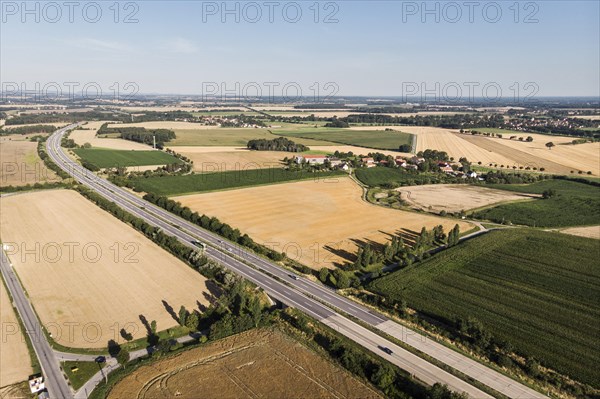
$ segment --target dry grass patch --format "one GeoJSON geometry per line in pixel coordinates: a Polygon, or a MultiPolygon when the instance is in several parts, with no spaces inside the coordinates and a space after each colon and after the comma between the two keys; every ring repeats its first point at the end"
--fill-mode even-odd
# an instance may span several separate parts
{"type": "MultiPolygon", "coordinates": [[[[185,196],[174,198],[194,210],[216,217],[248,234],[262,244],[269,245],[308,266],[317,269],[324,267],[332,268],[347,261],[353,261],[359,242],[386,243],[394,233],[408,235],[419,232],[424,226],[430,229],[441,223],[449,231],[457,221],[428,215],[389,209],[369,204],[361,199],[362,189],[348,177],[315,180],[185,196]]],[[[459,222],[462,232],[470,229],[471,225],[465,222],[459,222]]]]}
{"type": "Polygon", "coordinates": [[[114,387],[108,395],[108,399],[127,398],[145,399],[174,397],[191,398],[197,397],[200,391],[202,397],[213,398],[380,398],[379,394],[347,372],[313,352],[296,341],[278,332],[266,330],[255,330],[221,340],[139,368],[127,376],[114,387]]]}
{"type": "Polygon", "coordinates": [[[475,186],[461,185],[448,185],[436,184],[398,188],[397,191],[401,192],[401,198],[410,204],[413,208],[438,213],[443,210],[447,212],[459,212],[462,210],[469,210],[503,202],[527,199],[538,197],[530,194],[524,194],[475,186]]]}
{"type": "Polygon", "coordinates": [[[55,173],[47,168],[43,162],[39,157],[37,151],[37,142],[26,141],[23,136],[16,136],[13,135],[0,138],[0,157],[1,161],[0,170],[0,186],[4,187],[9,186],[23,186],[29,184],[40,183],[59,180],[55,173]]]}
{"type": "Polygon", "coordinates": [[[150,149],[150,147],[146,145],[132,141],[115,138],[102,138],[96,137],[96,133],[103,124],[108,122],[106,121],[96,121],[90,122],[82,126],[87,130],[74,130],[69,137],[74,140],[76,144],[81,145],[89,142],[93,148],[103,148],[119,150],[141,150],[146,151],[150,149]]]}
{"type": "Polygon", "coordinates": [[[208,304],[206,280],[199,274],[132,228],[100,209],[75,191],[56,190],[16,195],[0,199],[2,208],[0,232],[4,242],[18,243],[14,251],[8,251],[15,269],[21,280],[43,325],[51,331],[56,342],[65,346],[79,348],[106,348],[107,341],[111,339],[123,342],[119,332],[123,327],[136,338],[143,338],[147,333],[140,319],[141,314],[149,321],[156,320],[159,331],[178,325],[167,309],[170,305],[176,313],[181,305],[193,310],[208,304]],[[23,255],[23,248],[35,250],[36,255],[23,255]]]}
{"type": "MultiPolygon", "coordinates": [[[[24,339],[23,332],[18,322],[17,317],[6,288],[3,282],[0,282],[0,319],[2,327],[0,331],[0,387],[5,387],[26,380],[33,372],[27,346],[24,339]]],[[[1,394],[0,397],[5,397],[1,394]]]]}
{"type": "Polygon", "coordinates": [[[600,226],[589,226],[587,227],[577,227],[560,230],[560,232],[567,234],[584,237],[589,238],[600,239],[600,226]]]}

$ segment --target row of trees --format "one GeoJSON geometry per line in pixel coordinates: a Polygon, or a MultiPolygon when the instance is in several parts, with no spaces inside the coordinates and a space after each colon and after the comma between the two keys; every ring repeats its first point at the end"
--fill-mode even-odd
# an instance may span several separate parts
{"type": "Polygon", "coordinates": [[[54,126],[50,125],[34,125],[32,126],[24,126],[16,127],[8,129],[4,129],[0,126],[0,136],[5,135],[17,134],[22,135],[37,133],[51,133],[58,129],[54,126]]]}

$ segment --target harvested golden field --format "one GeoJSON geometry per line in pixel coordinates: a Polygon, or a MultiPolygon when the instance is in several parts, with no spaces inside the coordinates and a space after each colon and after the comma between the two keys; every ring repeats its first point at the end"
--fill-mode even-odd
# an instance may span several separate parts
{"type": "Polygon", "coordinates": [[[10,135],[0,138],[0,186],[4,187],[9,186],[23,186],[29,184],[40,183],[59,180],[55,173],[47,168],[37,153],[37,142],[26,141],[23,136],[10,135]]]}
{"type": "Polygon", "coordinates": [[[280,167],[283,166],[282,160],[286,157],[292,157],[297,154],[288,152],[278,151],[252,151],[245,148],[237,147],[192,147],[175,147],[175,151],[185,156],[194,161],[194,171],[201,173],[240,170],[245,170],[280,167]]]}
{"type": "Polygon", "coordinates": [[[280,332],[268,330],[252,330],[247,332],[220,340],[202,347],[193,349],[137,369],[115,385],[108,395],[108,399],[130,398],[134,399],[185,398],[195,398],[199,396],[207,398],[375,398],[382,397],[375,391],[344,370],[318,355],[298,342],[280,332]]]}
{"type": "Polygon", "coordinates": [[[43,324],[53,335],[54,340],[65,346],[77,348],[106,348],[107,341],[111,339],[123,342],[119,332],[122,327],[136,338],[142,338],[147,334],[140,317],[149,321],[156,320],[159,331],[178,325],[170,313],[170,308],[178,310],[181,304],[192,310],[208,303],[206,279],[138,232],[101,209],[73,190],[48,190],[1,198],[0,232],[3,243],[17,243],[7,252],[43,324]],[[31,250],[34,254],[25,255],[24,249],[31,250]]]}
{"type": "Polygon", "coordinates": [[[83,126],[84,130],[74,130],[69,137],[74,140],[76,144],[81,145],[89,143],[95,148],[103,148],[119,150],[141,150],[146,151],[150,149],[150,147],[141,143],[117,138],[102,138],[96,137],[96,133],[103,123],[107,123],[107,121],[95,121],[93,122],[89,122],[83,126]]]}
{"type": "MultiPolygon", "coordinates": [[[[269,245],[308,266],[317,269],[324,267],[332,268],[353,260],[357,249],[357,243],[372,242],[381,244],[390,240],[392,234],[402,234],[410,239],[411,235],[419,232],[424,226],[430,229],[441,223],[447,231],[457,224],[455,220],[403,211],[388,209],[367,203],[362,198],[362,189],[347,176],[324,180],[315,180],[176,197],[177,201],[199,212],[214,216],[249,235],[262,244],[269,245]]],[[[463,232],[473,227],[465,222],[458,222],[463,232]]]]}
{"type": "Polygon", "coordinates": [[[589,238],[600,239],[600,226],[590,226],[586,227],[576,227],[560,230],[563,233],[578,236],[589,238]]]}
{"type": "Polygon", "coordinates": [[[536,135],[523,135],[533,137],[534,141],[530,142],[514,140],[491,138],[485,138],[485,140],[495,142],[496,145],[501,144],[517,151],[515,154],[524,153],[528,154],[534,159],[539,160],[541,166],[551,173],[563,173],[568,174],[572,170],[585,172],[590,171],[595,175],[600,175],[600,143],[569,144],[574,138],[565,137],[536,135]],[[556,145],[550,150],[544,145],[549,142],[553,142],[556,145]],[[545,162],[548,166],[544,166],[545,162]]]}
{"type": "Polygon", "coordinates": [[[27,380],[28,376],[33,372],[27,346],[24,340],[23,332],[17,320],[16,312],[12,306],[11,301],[4,283],[0,281],[0,319],[2,327],[0,331],[0,387],[3,387],[27,380]]]}
{"type": "Polygon", "coordinates": [[[427,149],[434,149],[446,152],[457,160],[461,157],[465,157],[470,161],[476,163],[480,161],[485,165],[490,163],[505,164],[513,164],[512,160],[506,156],[489,151],[463,139],[463,135],[457,135],[451,130],[439,128],[403,126],[396,128],[405,132],[417,135],[417,151],[423,151],[427,149]]]}
{"type": "MultiPolygon", "coordinates": [[[[544,168],[546,172],[561,174],[569,174],[573,168],[565,165],[569,161],[565,158],[553,156],[549,153],[555,150],[541,149],[536,149],[541,143],[530,143],[504,139],[498,139],[476,136],[461,134],[463,135],[456,134],[467,141],[491,152],[502,155],[513,161],[504,165],[535,168],[539,169],[544,168]],[[559,160],[561,163],[556,162],[551,159],[559,160]]],[[[583,165],[592,166],[597,160],[587,160],[583,159],[579,160],[575,158],[571,161],[583,165]]],[[[582,151],[576,149],[577,146],[558,145],[554,148],[563,147],[571,147],[566,149],[566,151],[558,150],[557,152],[574,152],[582,151]]],[[[580,146],[585,146],[588,144],[583,144],[580,146]]],[[[599,143],[590,143],[594,145],[599,143]]]]}
{"type": "Polygon", "coordinates": [[[443,210],[447,212],[459,212],[504,202],[536,198],[540,196],[535,195],[518,193],[481,187],[458,184],[453,185],[437,184],[397,188],[397,191],[401,193],[401,198],[408,203],[412,208],[427,211],[438,213],[443,210]]]}

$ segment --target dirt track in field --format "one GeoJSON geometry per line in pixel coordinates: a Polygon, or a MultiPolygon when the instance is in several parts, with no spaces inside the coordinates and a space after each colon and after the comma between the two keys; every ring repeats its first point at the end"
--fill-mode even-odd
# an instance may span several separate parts
{"type": "Polygon", "coordinates": [[[398,188],[397,191],[401,193],[401,198],[409,203],[412,207],[416,209],[438,213],[443,210],[447,212],[459,212],[504,202],[528,199],[538,197],[533,195],[516,193],[506,191],[460,184],[452,185],[434,184],[436,185],[424,185],[398,188]]]}

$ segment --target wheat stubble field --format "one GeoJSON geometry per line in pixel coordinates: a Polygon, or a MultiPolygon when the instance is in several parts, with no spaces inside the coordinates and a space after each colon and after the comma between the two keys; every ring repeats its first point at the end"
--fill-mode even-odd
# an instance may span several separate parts
{"type": "Polygon", "coordinates": [[[38,183],[50,182],[59,180],[54,172],[48,169],[38,155],[37,150],[37,143],[26,140],[25,136],[15,135],[9,135],[0,138],[0,158],[1,162],[0,173],[0,186],[21,186],[38,183]]]}
{"type": "Polygon", "coordinates": [[[4,243],[16,243],[7,252],[42,323],[53,335],[54,340],[67,347],[84,348],[105,348],[109,339],[124,342],[118,331],[123,327],[136,338],[143,338],[147,333],[140,319],[140,314],[149,321],[156,320],[159,331],[176,326],[176,322],[167,310],[168,306],[178,310],[182,304],[191,310],[208,304],[206,279],[132,228],[121,222],[74,191],[56,190],[15,195],[1,198],[1,235],[4,243]],[[34,251],[33,255],[23,256],[23,248],[34,251]]]}
{"type": "Polygon", "coordinates": [[[74,140],[76,144],[83,145],[86,143],[90,143],[93,148],[104,148],[118,150],[139,150],[146,151],[150,149],[150,147],[144,144],[128,140],[116,138],[101,138],[96,136],[96,133],[101,126],[108,121],[96,121],[92,122],[89,122],[82,127],[86,130],[74,130],[69,137],[74,140]]]}
{"type": "MultiPolygon", "coordinates": [[[[28,376],[33,372],[27,347],[24,340],[23,332],[18,322],[14,308],[12,306],[11,301],[4,283],[0,281],[0,320],[2,324],[0,331],[0,388],[27,380],[28,376]]],[[[0,397],[3,397],[0,393],[0,397]]]]}
{"type": "MultiPolygon", "coordinates": [[[[268,245],[273,245],[276,250],[285,252],[290,257],[312,268],[332,267],[354,259],[358,243],[373,242],[382,244],[391,239],[391,235],[419,233],[422,227],[430,229],[439,224],[443,225],[448,232],[458,221],[424,214],[388,209],[367,203],[361,197],[362,189],[348,177],[337,177],[316,181],[307,181],[176,197],[174,199],[198,212],[217,217],[222,221],[236,227],[259,242],[268,245]]],[[[468,230],[473,226],[465,222],[458,222],[462,231],[468,230]]]]}
{"type": "Polygon", "coordinates": [[[223,339],[210,344],[187,351],[147,366],[142,366],[127,376],[116,385],[108,395],[109,399],[129,398],[133,399],[184,398],[195,398],[199,396],[206,398],[282,398],[286,397],[307,398],[381,398],[376,392],[347,372],[321,357],[299,343],[277,331],[261,330],[254,330],[223,339]]]}

